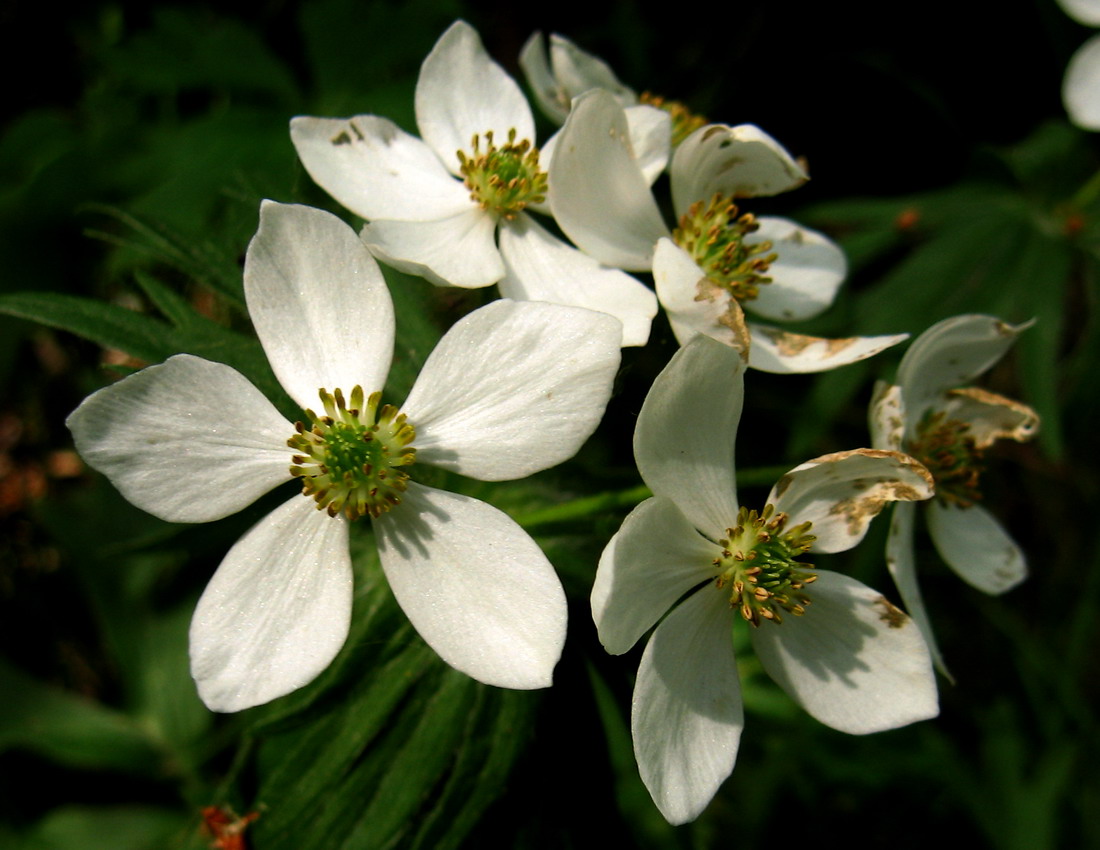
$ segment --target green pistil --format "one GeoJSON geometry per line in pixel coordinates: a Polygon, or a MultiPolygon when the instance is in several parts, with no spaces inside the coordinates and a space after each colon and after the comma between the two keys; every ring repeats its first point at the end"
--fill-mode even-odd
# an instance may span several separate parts
{"type": "Polygon", "coordinates": [[[691,112],[686,105],[679,101],[670,100],[647,91],[642,93],[639,99],[640,103],[661,109],[670,115],[672,127],[671,143],[673,147],[677,146],[693,132],[706,124],[706,119],[702,116],[691,112]]]}
{"type": "Polygon", "coordinates": [[[311,410],[305,411],[312,424],[308,429],[301,421],[294,424],[297,432],[286,443],[298,452],[293,458],[289,474],[302,480],[302,493],[316,500],[318,509],[326,509],[331,517],[343,512],[350,520],[369,515],[376,518],[401,503],[401,494],[407,489],[408,475],[400,468],[415,463],[416,449],[410,446],[415,437],[415,429],[397,409],[387,404],[378,409],[381,393],[375,392],[364,402],[364,392],[360,386],[355,386],[347,402],[339,388],[330,394],[324,388],[319,391],[326,415],[320,417],[311,410]]]}
{"type": "Polygon", "coordinates": [[[806,522],[785,531],[788,516],[784,513],[774,514],[774,505],[768,504],[761,514],[743,507],[739,510],[736,527],[725,530],[728,538],[718,541],[723,551],[712,563],[720,570],[715,582],[718,588],[730,587],[730,605],[739,609],[741,616],[754,626],[759,626],[762,618],[778,624],[782,622],[781,610],[800,617],[811,600],[801,589],[817,579],[811,564],[797,562],[795,558],[808,551],[816,538],[808,533],[813,523],[806,522]]]}
{"type": "Polygon", "coordinates": [[[768,241],[751,244],[744,243],[745,237],[760,228],[753,214],[739,215],[738,206],[717,193],[707,205],[701,201],[694,203],[680,219],[680,226],[672,232],[676,244],[689,253],[714,284],[726,290],[740,303],[757,297],[760,285],[770,283],[772,279],[765,274],[777,257],[768,241]]]}
{"type": "Polygon", "coordinates": [[[969,507],[982,498],[979,486],[981,474],[984,468],[982,463],[983,453],[975,444],[968,424],[957,420],[947,420],[944,412],[927,412],[917,427],[917,438],[908,445],[908,453],[925,465],[934,478],[936,496],[948,503],[964,508],[969,507]]]}
{"type": "Polygon", "coordinates": [[[472,140],[472,156],[460,150],[457,154],[465,184],[471,191],[470,197],[484,209],[511,221],[529,205],[545,201],[547,189],[547,174],[539,168],[539,151],[526,139],[516,143],[516,129],[511,129],[508,134],[508,142],[499,148],[494,145],[492,131],[484,134],[486,149],[481,151],[481,137],[475,134],[472,140]]]}

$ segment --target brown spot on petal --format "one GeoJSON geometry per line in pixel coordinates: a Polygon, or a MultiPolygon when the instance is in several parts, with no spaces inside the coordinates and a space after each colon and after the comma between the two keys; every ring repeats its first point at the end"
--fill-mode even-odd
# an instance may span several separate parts
{"type": "Polygon", "coordinates": [[[848,338],[830,339],[787,332],[777,328],[758,326],[758,330],[771,341],[775,344],[780,355],[789,357],[799,355],[812,346],[819,343],[824,343],[825,350],[821,359],[828,359],[835,356],[856,342],[856,338],[848,338]]]}
{"type": "Polygon", "coordinates": [[[910,621],[905,613],[891,603],[884,597],[880,597],[873,603],[883,609],[878,616],[882,622],[886,623],[889,628],[894,629],[898,629],[903,627],[910,621]]]}

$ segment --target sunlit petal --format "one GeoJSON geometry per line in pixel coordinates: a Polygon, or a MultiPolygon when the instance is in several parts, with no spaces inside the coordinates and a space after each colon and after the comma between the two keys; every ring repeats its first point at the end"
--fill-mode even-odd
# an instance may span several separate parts
{"type": "Polygon", "coordinates": [[[1027,577],[1027,567],[1024,554],[996,519],[982,505],[973,505],[966,508],[945,504],[939,498],[928,503],[927,516],[929,531],[940,555],[957,574],[974,587],[988,594],[1001,594],[1013,588],[1027,577]]]}

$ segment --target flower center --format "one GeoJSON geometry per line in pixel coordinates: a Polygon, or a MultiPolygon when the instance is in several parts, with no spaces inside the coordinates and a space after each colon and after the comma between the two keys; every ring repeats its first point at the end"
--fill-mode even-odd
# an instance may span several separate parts
{"type": "Polygon", "coordinates": [[[308,429],[301,421],[295,424],[296,432],[286,443],[298,452],[292,459],[290,474],[302,480],[302,493],[315,499],[318,509],[326,509],[331,517],[342,512],[351,520],[368,514],[376,518],[401,503],[401,495],[407,488],[408,475],[400,468],[415,463],[416,449],[410,446],[415,437],[415,429],[395,407],[387,404],[378,409],[381,392],[372,393],[364,404],[364,392],[360,386],[355,386],[347,402],[339,388],[330,394],[324,388],[318,391],[327,415],[319,416],[309,409],[305,411],[312,424],[308,429]]]}
{"type": "Polygon", "coordinates": [[[673,147],[677,146],[693,132],[706,124],[706,119],[702,116],[691,112],[686,105],[679,101],[670,100],[647,91],[641,94],[639,98],[640,103],[661,109],[670,115],[672,126],[671,143],[673,147]]]}
{"type": "Polygon", "coordinates": [[[516,129],[511,129],[508,134],[508,142],[499,148],[494,144],[492,130],[484,134],[485,150],[481,146],[481,136],[474,134],[472,141],[472,156],[460,150],[457,154],[465,184],[471,191],[470,197],[484,209],[510,220],[530,204],[545,202],[547,187],[547,174],[539,168],[539,151],[526,139],[516,143],[516,129]]]}
{"type": "Polygon", "coordinates": [[[720,556],[711,563],[720,570],[715,585],[720,588],[730,586],[730,607],[737,607],[745,620],[758,627],[762,618],[777,623],[782,623],[780,609],[800,617],[811,600],[801,589],[817,579],[811,564],[797,562],[795,558],[810,549],[815,537],[808,533],[813,523],[805,522],[785,531],[788,515],[784,513],[774,514],[774,505],[768,504],[761,513],[743,507],[739,510],[736,527],[725,530],[728,538],[718,541],[722,549],[720,556]]]}
{"type": "Polygon", "coordinates": [[[764,274],[778,257],[775,253],[771,253],[772,243],[767,241],[751,244],[745,244],[744,237],[759,230],[759,224],[751,213],[739,215],[738,206],[720,194],[716,194],[707,205],[701,201],[694,203],[680,219],[680,226],[673,231],[673,239],[677,245],[689,253],[713,283],[729,292],[740,303],[757,297],[760,285],[770,283],[772,279],[764,274]]]}
{"type": "Polygon", "coordinates": [[[968,424],[957,420],[948,420],[944,411],[934,412],[928,411],[917,426],[917,437],[908,445],[908,453],[921,462],[933,476],[935,484],[935,495],[946,502],[963,508],[969,507],[982,498],[979,486],[981,473],[985,467],[982,463],[983,453],[976,445],[968,424]]]}

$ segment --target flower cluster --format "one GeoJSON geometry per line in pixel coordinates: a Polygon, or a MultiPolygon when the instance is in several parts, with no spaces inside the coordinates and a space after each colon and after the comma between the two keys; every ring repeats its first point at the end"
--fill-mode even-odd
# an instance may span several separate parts
{"type": "Polygon", "coordinates": [[[520,87],[486,52],[475,29],[459,20],[443,34],[421,66],[414,97],[418,138],[384,116],[295,117],[290,140],[314,181],[363,222],[359,234],[334,214],[265,200],[244,263],[247,309],[271,368],[299,412],[287,418],[238,371],[183,352],[89,396],[67,419],[79,452],[134,504],[169,522],[205,522],[226,518],[287,481],[296,491],[231,547],[197,605],[190,632],[192,673],[203,701],[214,711],[237,711],[275,699],[311,682],[338,654],[350,630],[353,589],[349,536],[369,524],[393,595],[423,639],[451,666],[486,684],[522,690],[548,687],[566,639],[566,597],[552,565],[535,541],[507,514],[476,498],[431,487],[420,476],[428,466],[487,482],[517,480],[571,459],[601,422],[625,346],[646,346],[660,305],[680,347],[654,381],[638,416],[632,444],[638,471],[652,495],[627,515],[595,566],[590,609],[605,650],[623,655],[651,632],[636,676],[631,725],[640,774],[660,812],[674,824],[700,815],[734,766],[744,719],[730,625],[744,627],[763,669],[800,707],[831,728],[858,735],[894,728],[938,714],[934,664],[943,666],[917,586],[911,540],[916,503],[925,502],[930,530],[943,558],[973,586],[999,594],[1024,579],[1024,556],[979,502],[982,453],[998,438],[1030,438],[1039,420],[1029,407],[965,385],[1001,357],[1021,330],[988,316],[962,316],[939,323],[915,341],[901,362],[895,386],[880,385],[871,409],[872,447],[828,453],[789,469],[761,505],[742,506],[737,497],[733,447],[745,403],[745,370],[808,374],[851,364],[905,341],[907,334],[823,339],[786,328],[828,310],[848,272],[844,252],[826,236],[788,219],[753,214],[751,200],[795,190],[809,179],[806,166],[760,127],[712,123],[660,95],[634,93],[605,63],[559,36],[532,35],[519,58],[540,108],[562,129],[538,147],[533,113],[520,87]],[[500,296],[457,320],[441,338],[403,404],[384,403],[396,332],[394,307],[378,261],[442,287],[498,288],[500,296]],[[908,614],[859,580],[819,567],[819,557],[856,547],[876,515],[895,502],[887,559],[908,614]],[[667,169],[670,198],[659,201],[653,189],[667,169]]]}

